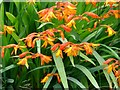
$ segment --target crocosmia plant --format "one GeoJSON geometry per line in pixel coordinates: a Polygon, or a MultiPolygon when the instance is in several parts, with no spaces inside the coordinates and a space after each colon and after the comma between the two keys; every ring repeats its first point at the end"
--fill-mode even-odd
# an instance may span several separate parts
{"type": "Polygon", "coordinates": [[[2,1],[0,5],[0,25],[1,29],[0,34],[1,43],[0,47],[1,53],[1,62],[0,66],[2,87],[0,87],[4,90],[6,89],[11,90],[19,90],[30,89],[28,90],[55,89],[62,90],[66,89],[70,90],[77,89],[81,90],[82,89],[107,89],[105,90],[119,89],[120,87],[120,27],[119,29],[120,23],[119,21],[120,17],[120,0],[103,0],[105,1],[97,0],[88,0],[82,1],[76,0],[72,1],[68,0],[64,1],[48,2],[39,1],[35,0],[29,0],[22,2],[18,2],[14,0],[11,2],[6,2],[2,1]]]}

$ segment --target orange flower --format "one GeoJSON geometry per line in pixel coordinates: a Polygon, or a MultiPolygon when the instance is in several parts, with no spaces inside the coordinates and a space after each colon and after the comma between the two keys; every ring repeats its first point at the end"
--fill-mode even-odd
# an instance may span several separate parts
{"type": "Polygon", "coordinates": [[[16,45],[13,47],[14,49],[11,54],[13,54],[14,51],[16,56],[17,52],[18,49],[26,48],[26,46],[22,46],[16,45]]]}
{"type": "Polygon", "coordinates": [[[117,60],[113,58],[110,58],[108,59],[104,62],[104,64],[108,64],[112,61],[117,60]]]}
{"type": "Polygon", "coordinates": [[[71,42],[67,42],[60,45],[60,50],[64,50],[68,45],[73,44],[71,42]]]}
{"type": "Polygon", "coordinates": [[[82,15],[86,14],[91,17],[94,18],[95,18],[99,19],[100,17],[96,14],[92,12],[86,12],[82,15]]]}
{"type": "Polygon", "coordinates": [[[115,34],[116,32],[108,25],[100,25],[103,26],[107,27],[107,31],[105,32],[108,32],[108,36],[111,36],[115,34]]]}
{"type": "Polygon", "coordinates": [[[60,43],[57,43],[53,46],[52,46],[51,50],[54,51],[58,48],[59,45],[60,47],[60,43]]]}
{"type": "Polygon", "coordinates": [[[1,57],[4,58],[4,53],[5,47],[2,47],[1,53],[1,57]]]}
{"type": "Polygon", "coordinates": [[[65,36],[64,38],[64,34],[63,31],[59,30],[57,31],[60,32],[60,35],[63,40],[64,40],[65,36]]]}
{"type": "Polygon", "coordinates": [[[44,65],[44,63],[48,63],[53,60],[51,59],[52,57],[51,56],[47,56],[42,54],[39,54],[41,59],[41,65],[44,65]]]}
{"type": "Polygon", "coordinates": [[[63,15],[61,11],[60,10],[56,10],[55,12],[55,16],[56,16],[58,20],[62,20],[63,19],[63,15]]]}
{"type": "Polygon", "coordinates": [[[72,14],[67,17],[65,17],[65,21],[68,22],[70,22],[74,16],[74,14],[72,14]]]}
{"type": "Polygon", "coordinates": [[[28,51],[25,52],[24,52],[18,56],[20,57],[18,58],[23,58],[24,57],[28,54],[34,54],[28,51]]]}
{"type": "Polygon", "coordinates": [[[61,17],[57,19],[59,20],[60,18],[63,19],[64,17],[65,22],[69,22],[76,13],[76,6],[73,4],[69,2],[59,2],[55,3],[57,4],[57,9],[59,10],[55,11],[58,13],[59,11],[59,15],[57,15],[57,16],[61,17]],[[62,16],[60,16],[60,15],[61,15],[62,16]]]}
{"type": "Polygon", "coordinates": [[[18,61],[20,62],[16,63],[19,65],[25,65],[27,68],[28,70],[29,66],[27,60],[27,58],[24,58],[18,61]]]}
{"type": "Polygon", "coordinates": [[[107,13],[110,14],[111,14],[115,16],[115,18],[118,18],[116,19],[120,18],[120,10],[111,10],[107,13]]]}
{"type": "Polygon", "coordinates": [[[65,25],[61,25],[61,26],[66,32],[70,32],[72,29],[69,27],[65,25]]]}
{"type": "Polygon", "coordinates": [[[66,26],[71,27],[73,26],[76,30],[76,28],[75,24],[76,24],[73,18],[71,21],[66,24],[66,26]]]}
{"type": "Polygon", "coordinates": [[[42,37],[41,39],[45,41],[42,46],[43,47],[45,47],[46,48],[49,43],[52,47],[54,45],[53,40],[54,42],[55,38],[48,36],[50,37],[42,37]]]}
{"type": "Polygon", "coordinates": [[[59,57],[63,58],[62,50],[58,49],[56,53],[56,57],[61,56],[59,57]]]}
{"type": "Polygon", "coordinates": [[[55,9],[54,5],[53,7],[42,10],[38,12],[38,13],[40,20],[41,21],[45,22],[49,22],[51,18],[57,18],[54,14],[54,7],[55,9]]]}
{"type": "Polygon", "coordinates": [[[30,34],[25,38],[19,40],[24,40],[24,41],[28,47],[33,47],[31,48],[35,47],[33,45],[33,38],[37,36],[39,34],[37,33],[32,33],[30,34]]]}
{"type": "Polygon", "coordinates": [[[4,55],[4,52],[5,48],[14,48],[14,49],[11,54],[13,54],[14,50],[15,52],[15,56],[17,54],[17,50],[18,48],[21,49],[27,47],[25,46],[21,46],[14,44],[10,44],[6,46],[5,46],[0,47],[2,48],[1,56],[3,59],[4,55]]]}
{"type": "Polygon", "coordinates": [[[43,83],[47,82],[47,81],[50,76],[56,76],[59,84],[61,82],[60,79],[59,75],[57,73],[53,74],[55,73],[51,73],[47,74],[41,81],[41,83],[43,83]]]}
{"type": "Polygon", "coordinates": [[[107,72],[108,72],[109,75],[111,71],[112,71],[113,67],[112,63],[111,65],[108,65],[107,69],[108,68],[107,72]]]}
{"type": "Polygon", "coordinates": [[[84,46],[83,46],[85,50],[87,55],[90,54],[92,54],[93,51],[89,44],[90,43],[84,43],[84,46]]]}
{"type": "Polygon", "coordinates": [[[75,45],[72,45],[72,46],[65,49],[64,52],[67,53],[67,56],[77,56],[78,52],[80,49],[80,48],[75,45]]]}
{"type": "Polygon", "coordinates": [[[109,3],[110,7],[111,9],[113,5],[114,4],[116,3],[116,0],[106,0],[105,5],[108,5],[109,3]]]}
{"type": "Polygon", "coordinates": [[[97,20],[94,24],[94,28],[96,28],[98,23],[97,20]]]}
{"type": "Polygon", "coordinates": [[[85,16],[80,19],[85,20],[88,22],[90,22],[90,20],[86,17],[85,16]]]}
{"type": "Polygon", "coordinates": [[[13,29],[13,26],[10,26],[4,25],[4,33],[5,35],[7,31],[8,34],[13,34],[11,33],[16,30],[13,29]]]}
{"type": "Polygon", "coordinates": [[[47,82],[49,77],[47,76],[45,76],[41,81],[41,83],[43,83],[47,82]]]}
{"type": "Polygon", "coordinates": [[[86,0],[86,4],[92,3],[93,6],[96,7],[96,4],[98,0],[86,0]]]}

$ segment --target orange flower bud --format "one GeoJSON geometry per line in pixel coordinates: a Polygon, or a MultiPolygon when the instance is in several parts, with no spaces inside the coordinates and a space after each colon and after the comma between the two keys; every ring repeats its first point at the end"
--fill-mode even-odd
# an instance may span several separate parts
{"type": "Polygon", "coordinates": [[[86,14],[91,17],[94,18],[100,18],[98,15],[92,12],[86,12],[83,14],[86,14]]]}
{"type": "Polygon", "coordinates": [[[61,25],[61,26],[66,32],[70,32],[72,29],[71,28],[64,25],[61,25]]]}
{"type": "Polygon", "coordinates": [[[53,46],[52,46],[51,50],[54,51],[55,51],[60,44],[61,43],[57,43],[53,46]]]}
{"type": "Polygon", "coordinates": [[[26,54],[31,53],[27,51],[25,52],[24,52],[18,56],[20,57],[18,58],[22,58],[26,56],[26,54]]]}
{"type": "Polygon", "coordinates": [[[108,64],[112,61],[117,59],[111,58],[107,59],[105,62],[104,60],[104,64],[108,64]]]}

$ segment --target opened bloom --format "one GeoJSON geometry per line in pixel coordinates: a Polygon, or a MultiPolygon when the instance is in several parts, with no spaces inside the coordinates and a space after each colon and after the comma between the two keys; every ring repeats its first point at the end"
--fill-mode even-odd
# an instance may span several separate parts
{"type": "Polygon", "coordinates": [[[13,31],[15,31],[13,27],[14,26],[10,26],[4,25],[4,33],[5,35],[7,31],[8,34],[12,34],[13,31]]]}
{"type": "Polygon", "coordinates": [[[22,46],[14,44],[10,44],[6,46],[1,46],[2,50],[1,55],[2,59],[4,56],[4,52],[5,48],[14,48],[11,54],[13,54],[15,51],[15,56],[17,53],[18,48],[19,49],[26,48],[26,46],[22,46]]]}
{"type": "Polygon", "coordinates": [[[22,58],[24,59],[18,60],[20,61],[16,64],[21,65],[25,65],[27,69],[29,68],[28,61],[27,63],[27,58],[22,58]]]}
{"type": "Polygon", "coordinates": [[[50,8],[47,8],[38,12],[38,13],[40,20],[38,21],[49,22],[52,18],[56,18],[56,17],[54,13],[54,9],[55,7],[54,6],[50,8]]]}
{"type": "Polygon", "coordinates": [[[96,7],[96,4],[98,0],[86,0],[86,4],[92,3],[93,6],[96,7]]]}
{"type": "Polygon", "coordinates": [[[33,54],[32,57],[33,59],[39,57],[40,57],[41,63],[41,65],[45,65],[43,64],[48,63],[53,60],[51,59],[52,57],[51,56],[47,56],[40,53],[35,53],[37,54],[33,54]]]}
{"type": "Polygon", "coordinates": [[[55,38],[48,36],[50,37],[44,37],[40,38],[45,41],[44,42],[42,46],[43,47],[47,47],[47,46],[49,43],[52,47],[54,45],[53,40],[54,42],[55,38]]]}
{"type": "Polygon", "coordinates": [[[107,31],[105,32],[108,32],[108,36],[111,36],[115,34],[117,32],[115,31],[108,25],[100,25],[106,27],[107,27],[107,31]]]}
{"type": "Polygon", "coordinates": [[[32,47],[33,48],[34,47],[33,42],[33,38],[37,36],[39,34],[37,33],[32,33],[30,34],[25,38],[19,40],[24,40],[24,41],[28,47],[32,47]]]}
{"type": "Polygon", "coordinates": [[[51,59],[52,57],[51,56],[47,56],[42,54],[40,54],[41,61],[41,65],[44,65],[44,63],[48,63],[53,60],[51,59]]]}
{"type": "Polygon", "coordinates": [[[58,49],[56,53],[56,57],[61,56],[59,57],[63,58],[62,50],[60,49],[58,49]]]}
{"type": "Polygon", "coordinates": [[[57,73],[53,74],[55,73],[51,73],[47,74],[41,81],[41,83],[43,83],[47,82],[47,81],[50,76],[56,76],[59,84],[61,82],[60,79],[59,75],[57,73]]]}
{"type": "Polygon", "coordinates": [[[75,44],[74,44],[72,45],[70,46],[72,47],[68,47],[63,51],[68,54],[66,55],[68,56],[77,56],[78,55],[78,51],[83,49],[79,47],[75,44]]]}

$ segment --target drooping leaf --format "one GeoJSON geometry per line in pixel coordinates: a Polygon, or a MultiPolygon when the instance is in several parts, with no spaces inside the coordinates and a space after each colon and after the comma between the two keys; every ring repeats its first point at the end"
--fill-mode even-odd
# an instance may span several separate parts
{"type": "Polygon", "coordinates": [[[36,29],[39,29],[48,24],[50,24],[55,25],[51,22],[45,22],[47,23],[43,23],[36,29]]]}
{"type": "Polygon", "coordinates": [[[88,55],[85,55],[81,52],[80,51],[78,55],[83,58],[89,62],[91,62],[94,66],[95,64],[91,59],[86,56],[88,55]]]}
{"type": "Polygon", "coordinates": [[[80,88],[85,89],[86,87],[80,82],[76,79],[72,77],[67,77],[67,79],[73,82],[79,86],[80,88]]]}
{"type": "Polygon", "coordinates": [[[75,67],[83,72],[87,77],[93,85],[95,88],[100,88],[97,82],[89,70],[85,67],[81,65],[75,65],[75,67]]]}
{"type": "Polygon", "coordinates": [[[60,77],[61,78],[61,82],[62,82],[64,88],[68,88],[68,84],[65,70],[63,62],[61,57],[59,56],[60,57],[56,57],[56,53],[55,52],[51,54],[53,54],[53,59],[55,63],[57,69],[60,77]]]}

